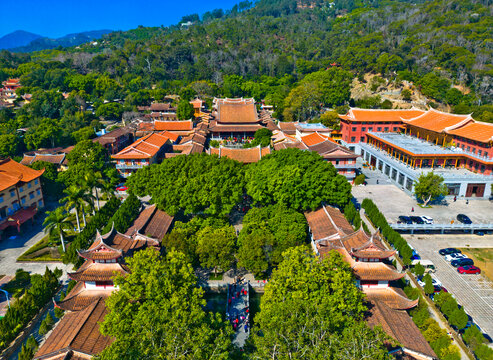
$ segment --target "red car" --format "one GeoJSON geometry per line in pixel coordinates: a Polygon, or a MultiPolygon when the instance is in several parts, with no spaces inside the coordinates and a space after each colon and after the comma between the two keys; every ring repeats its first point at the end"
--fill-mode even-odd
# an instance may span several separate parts
{"type": "Polygon", "coordinates": [[[481,269],[475,266],[471,265],[468,265],[464,266],[458,267],[457,271],[461,274],[479,274],[481,273],[481,269]]]}

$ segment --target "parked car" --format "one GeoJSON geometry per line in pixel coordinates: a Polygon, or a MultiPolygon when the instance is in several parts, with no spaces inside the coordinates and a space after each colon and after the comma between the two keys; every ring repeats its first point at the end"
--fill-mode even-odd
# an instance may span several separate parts
{"type": "Polygon", "coordinates": [[[434,222],[434,221],[431,217],[427,216],[420,216],[420,217],[426,225],[427,224],[433,224],[434,222]]]}
{"type": "Polygon", "coordinates": [[[411,224],[413,223],[410,217],[408,216],[399,216],[398,219],[399,222],[405,224],[411,224]]]}
{"type": "Polygon", "coordinates": [[[472,222],[468,216],[464,214],[458,214],[457,216],[457,220],[462,223],[465,224],[472,224],[472,222]]]}
{"type": "Polygon", "coordinates": [[[466,258],[460,258],[462,259],[457,259],[452,261],[451,264],[454,268],[455,267],[470,265],[474,265],[474,261],[472,259],[466,258]]]}
{"type": "Polygon", "coordinates": [[[447,261],[450,262],[458,259],[467,258],[467,256],[461,253],[454,253],[452,254],[447,255],[443,258],[447,261]]]}
{"type": "Polygon", "coordinates": [[[457,269],[457,271],[461,274],[479,274],[481,273],[481,269],[478,267],[471,265],[467,265],[463,266],[459,266],[457,269]]]}
{"type": "Polygon", "coordinates": [[[431,260],[423,259],[417,259],[412,261],[411,266],[412,268],[416,266],[419,262],[425,269],[425,273],[426,272],[434,273],[436,270],[436,268],[434,264],[431,260]]]}
{"type": "Polygon", "coordinates": [[[420,260],[421,258],[417,251],[413,249],[412,252],[411,260],[420,260]]]}
{"type": "Polygon", "coordinates": [[[411,216],[410,219],[411,219],[413,223],[420,224],[424,224],[424,221],[420,218],[422,217],[416,216],[411,216]]]}
{"type": "Polygon", "coordinates": [[[454,248],[444,248],[439,250],[439,254],[443,256],[451,254],[460,253],[462,252],[458,249],[454,248]]]}
{"type": "MultiPolygon", "coordinates": [[[[432,283],[434,287],[437,286],[441,288],[442,288],[442,284],[436,277],[432,276],[432,283]]],[[[424,288],[425,284],[423,277],[418,277],[417,280],[418,284],[422,287],[424,288]]]]}

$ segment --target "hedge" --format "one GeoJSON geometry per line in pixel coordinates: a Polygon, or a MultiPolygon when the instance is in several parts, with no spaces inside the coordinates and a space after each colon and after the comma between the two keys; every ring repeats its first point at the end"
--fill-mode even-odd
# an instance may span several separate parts
{"type": "Polygon", "coordinates": [[[104,228],[102,232],[105,234],[109,232],[114,224],[116,230],[121,233],[125,232],[132,224],[138,215],[141,204],[139,200],[135,195],[131,194],[123,203],[119,209],[113,215],[104,228]]]}
{"type": "Polygon", "coordinates": [[[79,264],[81,260],[77,253],[77,250],[83,249],[88,247],[96,234],[97,229],[103,228],[117,211],[121,204],[120,200],[113,196],[88,222],[86,226],[75,238],[69,245],[63,256],[63,260],[64,264],[71,263],[75,265],[79,264]]]}
{"type": "Polygon", "coordinates": [[[405,239],[401,235],[391,228],[387,221],[385,217],[379,210],[372,200],[365,198],[362,203],[362,206],[373,225],[380,230],[381,233],[387,240],[398,252],[403,261],[406,266],[411,264],[412,250],[405,239]]]}
{"type": "Polygon", "coordinates": [[[34,274],[30,276],[31,287],[26,290],[24,295],[16,301],[11,301],[11,305],[4,317],[0,319],[0,351],[5,348],[17,337],[19,333],[39,311],[54,295],[59,285],[58,277],[62,274],[56,270],[52,272],[47,267],[44,275],[34,274]]]}

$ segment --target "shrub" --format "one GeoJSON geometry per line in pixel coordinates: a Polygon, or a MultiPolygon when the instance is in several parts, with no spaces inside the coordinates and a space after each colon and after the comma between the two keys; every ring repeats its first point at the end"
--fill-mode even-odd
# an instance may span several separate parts
{"type": "Polygon", "coordinates": [[[135,219],[138,215],[141,204],[138,198],[134,194],[130,194],[120,207],[114,214],[101,232],[106,233],[110,231],[113,225],[118,232],[122,233],[126,231],[132,224],[135,219]]]}
{"type": "Polygon", "coordinates": [[[366,178],[364,174],[360,174],[356,176],[354,180],[354,184],[356,185],[360,185],[364,183],[366,178]]]}

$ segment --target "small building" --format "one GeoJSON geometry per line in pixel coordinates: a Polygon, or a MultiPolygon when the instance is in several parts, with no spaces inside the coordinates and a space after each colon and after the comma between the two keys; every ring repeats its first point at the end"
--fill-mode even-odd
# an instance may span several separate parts
{"type": "Polygon", "coordinates": [[[201,116],[204,109],[204,104],[202,100],[198,98],[197,98],[189,102],[193,106],[194,110],[194,117],[196,118],[201,116]]]}
{"type": "Polygon", "coordinates": [[[252,163],[257,162],[263,157],[271,153],[270,147],[266,147],[262,148],[259,144],[258,146],[250,148],[232,148],[221,146],[218,148],[209,148],[209,154],[214,155],[221,157],[225,157],[244,163],[252,163]]]}
{"type": "Polygon", "coordinates": [[[114,130],[104,134],[92,140],[100,144],[112,155],[117,153],[130,144],[133,140],[133,131],[128,127],[121,127],[114,130]]]}
{"type": "Polygon", "coordinates": [[[39,208],[44,207],[43,195],[40,178],[45,170],[35,170],[20,164],[10,159],[0,161],[0,230],[4,230],[11,226],[15,226],[19,232],[20,226],[27,221],[33,218],[39,208]]]}
{"type": "Polygon", "coordinates": [[[411,119],[424,113],[424,111],[417,109],[399,110],[389,109],[367,109],[351,108],[346,115],[339,115],[341,128],[340,133],[341,143],[357,154],[361,154],[359,144],[366,142],[366,132],[400,132],[404,119],[411,119]]]}
{"type": "Polygon", "coordinates": [[[62,170],[66,170],[67,167],[66,154],[63,150],[63,148],[55,148],[51,149],[42,149],[25,153],[24,154],[23,158],[20,162],[20,164],[27,166],[32,164],[37,161],[41,161],[50,163],[55,165],[59,171],[62,170]]]}
{"type": "Polygon", "coordinates": [[[121,176],[126,178],[136,171],[141,168],[158,162],[164,158],[166,152],[171,150],[172,142],[169,137],[166,136],[162,133],[152,133],[138,140],[118,153],[111,156],[112,158],[116,160],[116,168],[119,172],[121,176]]]}
{"type": "Polygon", "coordinates": [[[236,99],[219,99],[215,98],[213,105],[213,115],[215,119],[209,122],[209,129],[212,135],[213,140],[233,139],[234,142],[249,138],[253,138],[256,131],[264,127],[258,115],[255,105],[255,101],[253,98],[247,99],[240,98],[236,99]]]}
{"type": "Polygon", "coordinates": [[[379,325],[390,336],[399,342],[400,346],[396,348],[389,344],[389,351],[399,351],[411,359],[437,359],[436,355],[406,311],[417,306],[419,300],[410,300],[400,288],[396,287],[394,282],[402,278],[406,274],[398,272],[391,264],[390,260],[395,254],[395,250],[387,249],[381,240],[379,234],[368,235],[361,229],[355,231],[339,210],[329,206],[324,206],[318,210],[304,213],[310,229],[312,247],[316,254],[322,257],[327,256],[330,251],[337,251],[351,267],[356,279],[356,284],[366,295],[369,310],[365,319],[370,327],[379,325]]]}
{"type": "Polygon", "coordinates": [[[296,133],[295,135],[297,139],[301,141],[301,138],[307,135],[314,134],[312,133],[317,133],[322,134],[328,137],[330,137],[332,132],[332,129],[328,128],[322,124],[320,123],[309,123],[297,122],[295,123],[294,124],[296,129],[296,133]]]}

